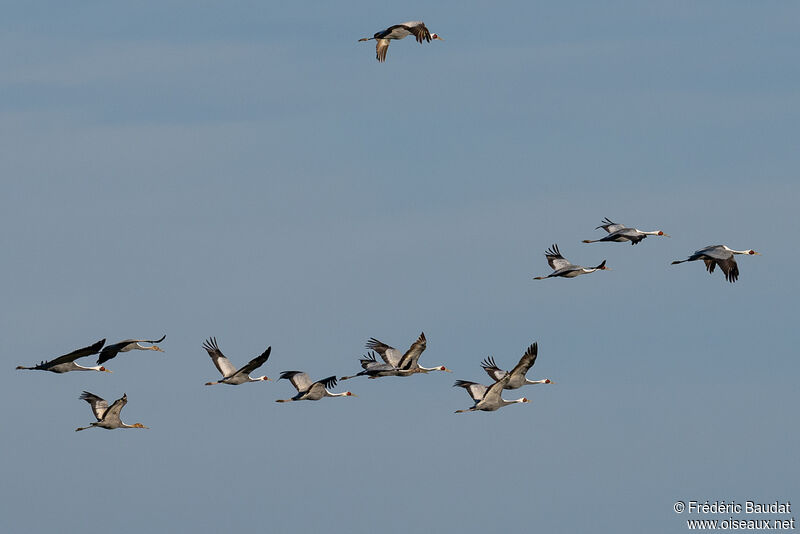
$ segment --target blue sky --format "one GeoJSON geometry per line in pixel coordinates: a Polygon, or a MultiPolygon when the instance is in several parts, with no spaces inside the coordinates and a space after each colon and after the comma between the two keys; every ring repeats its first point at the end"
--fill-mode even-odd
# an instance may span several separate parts
{"type": "Polygon", "coordinates": [[[677,500],[796,500],[798,494],[796,352],[797,261],[800,80],[796,59],[798,6],[790,3],[604,3],[452,2],[428,3],[106,2],[7,5],[0,25],[2,205],[2,345],[6,371],[0,375],[0,408],[5,453],[0,460],[0,529],[11,532],[266,529],[282,532],[302,528],[352,532],[465,531],[540,529],[550,532],[677,532],[686,528],[671,506],[677,500]],[[369,336],[405,349],[422,330],[429,340],[422,365],[444,364],[455,371],[405,379],[343,382],[358,397],[282,405],[272,402],[294,393],[286,381],[204,388],[218,374],[200,344],[209,336],[239,365],[272,345],[266,375],[297,368],[317,377],[352,374],[369,336]],[[510,368],[534,340],[541,350],[531,376],[558,382],[505,394],[533,400],[492,414],[452,414],[472,404],[454,379],[489,381],[478,365],[487,354],[510,368]],[[105,339],[164,335],[164,353],[128,353],[108,363],[115,373],[37,373],[12,370],[105,339]],[[111,400],[128,393],[123,420],[148,424],[150,430],[72,432],[92,419],[78,395],[85,389],[111,400]],[[732,285],[697,264],[669,266],[702,246],[719,243],[764,254],[739,259],[740,280],[732,285]],[[385,65],[374,60],[374,46],[356,41],[392,24],[419,18],[446,40],[420,46],[408,39],[391,44],[385,65]],[[584,244],[604,216],[644,229],[662,229],[674,237],[637,244],[584,244]],[[542,252],[553,243],[573,262],[593,266],[605,258],[612,270],[570,280],[530,280],[549,271],[542,252]]]}

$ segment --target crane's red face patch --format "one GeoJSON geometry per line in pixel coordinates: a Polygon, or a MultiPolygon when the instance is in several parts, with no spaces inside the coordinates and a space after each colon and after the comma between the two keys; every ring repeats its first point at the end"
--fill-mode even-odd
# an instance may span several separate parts
{"type": "Polygon", "coordinates": [[[664,235],[663,231],[659,231],[658,234],[659,236],[663,236],[664,235]]]}
{"type": "Polygon", "coordinates": [[[550,384],[551,383],[550,379],[546,379],[545,382],[546,384],[550,384]]]}
{"type": "Polygon", "coordinates": [[[755,254],[755,251],[754,250],[750,250],[749,253],[751,255],[755,254]]]}

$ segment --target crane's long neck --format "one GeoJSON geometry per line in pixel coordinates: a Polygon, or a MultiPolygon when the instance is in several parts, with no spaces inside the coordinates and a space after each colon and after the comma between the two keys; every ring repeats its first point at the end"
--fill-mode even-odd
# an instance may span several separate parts
{"type": "Polygon", "coordinates": [[[549,379],[535,380],[531,380],[526,378],[525,384],[544,384],[551,383],[549,379]]]}
{"type": "Polygon", "coordinates": [[[512,400],[501,399],[504,406],[516,403],[522,403],[527,402],[527,399],[523,397],[518,399],[512,400]]]}
{"type": "Polygon", "coordinates": [[[266,381],[271,380],[266,376],[265,375],[263,376],[253,378],[248,376],[248,381],[251,382],[266,381]]]}
{"type": "Polygon", "coordinates": [[[98,365],[99,366],[85,367],[78,364],[74,364],[75,366],[73,370],[82,371],[90,371],[107,372],[111,372],[102,366],[98,365]]]}
{"type": "Polygon", "coordinates": [[[725,247],[727,251],[731,252],[733,254],[746,255],[750,254],[750,250],[744,250],[740,251],[728,248],[729,247],[725,247]]]}
{"type": "Polygon", "coordinates": [[[352,394],[348,391],[341,393],[333,393],[326,389],[325,390],[326,396],[331,397],[342,397],[349,396],[352,394]]]}

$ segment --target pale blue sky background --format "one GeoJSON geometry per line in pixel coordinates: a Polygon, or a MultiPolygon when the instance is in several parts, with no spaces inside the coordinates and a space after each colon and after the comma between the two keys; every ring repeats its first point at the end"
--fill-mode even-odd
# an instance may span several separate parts
{"type": "Polygon", "coordinates": [[[0,26],[0,124],[2,273],[0,407],[3,449],[0,459],[0,529],[4,532],[287,531],[300,529],[351,533],[423,531],[684,532],[684,518],[671,511],[675,500],[798,500],[798,468],[797,252],[800,139],[799,5],[788,2],[499,2],[95,2],[4,3],[0,26]],[[424,329],[429,341],[422,364],[444,364],[456,371],[406,379],[344,382],[358,397],[278,406],[294,390],[285,382],[204,388],[218,374],[200,344],[211,335],[237,365],[273,345],[265,374],[300,368],[315,377],[353,373],[371,335],[403,349],[424,329]],[[472,401],[452,384],[456,378],[489,381],[477,364],[489,354],[510,368],[533,340],[541,345],[533,376],[559,382],[506,393],[534,400],[491,414],[453,415],[472,401]],[[130,352],[108,363],[114,374],[18,372],[13,370],[108,337],[108,341],[166,334],[165,354],[130,352]],[[111,400],[128,393],[123,420],[150,425],[150,431],[72,431],[93,419],[78,395],[85,389],[111,400]],[[697,264],[669,266],[702,246],[719,243],[764,254],[740,259],[741,278],[733,285],[697,264]],[[447,40],[419,46],[409,39],[391,44],[386,64],[374,61],[374,45],[355,42],[393,23],[420,18],[447,40]],[[648,239],[641,244],[584,244],[604,216],[645,229],[664,229],[673,239],[648,239]],[[606,258],[613,270],[571,280],[531,281],[549,271],[542,252],[553,242],[574,262],[591,266],[606,258]]]}

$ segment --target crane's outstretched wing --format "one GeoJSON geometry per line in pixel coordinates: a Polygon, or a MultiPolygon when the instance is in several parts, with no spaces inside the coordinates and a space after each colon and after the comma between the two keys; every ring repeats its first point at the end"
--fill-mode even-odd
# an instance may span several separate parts
{"type": "Polygon", "coordinates": [[[426,348],[426,338],[423,331],[418,338],[410,347],[400,360],[397,365],[398,368],[406,370],[408,369],[415,368],[418,364],[419,357],[426,348]]]}
{"type": "Polygon", "coordinates": [[[605,217],[603,220],[601,225],[595,228],[598,229],[602,228],[609,233],[609,234],[615,232],[624,228],[624,225],[612,222],[609,218],[605,217]]]}
{"type": "Polygon", "coordinates": [[[227,378],[235,374],[237,370],[233,365],[223,354],[218,347],[215,337],[207,339],[203,344],[203,348],[207,351],[213,362],[224,378],[227,378]]]}
{"type": "Polygon", "coordinates": [[[489,386],[484,395],[482,400],[486,401],[488,403],[493,404],[497,404],[501,401],[501,397],[502,391],[509,381],[512,375],[508,374],[507,375],[490,386],[489,386]]]}
{"type": "Polygon", "coordinates": [[[308,374],[300,371],[285,371],[280,374],[279,379],[288,379],[299,393],[305,392],[311,387],[312,383],[308,374]]]}
{"type": "Polygon", "coordinates": [[[105,338],[92,345],[79,349],[67,354],[58,357],[50,361],[40,364],[41,367],[43,365],[49,367],[66,363],[72,362],[77,359],[86,356],[98,353],[106,342],[105,338]]]}
{"type": "Polygon", "coordinates": [[[717,262],[722,270],[725,276],[726,280],[732,283],[736,281],[739,275],[739,271],[738,266],[732,254],[731,257],[725,260],[718,260],[717,262]]]}
{"type": "Polygon", "coordinates": [[[123,393],[123,396],[115,401],[107,410],[103,416],[103,420],[111,422],[111,420],[121,425],[120,413],[122,409],[127,403],[127,395],[123,393]]]}
{"type": "Polygon", "coordinates": [[[461,387],[465,389],[472,399],[476,402],[478,402],[483,399],[486,392],[488,388],[484,385],[469,381],[462,380],[458,380],[454,383],[453,387],[461,387]]]}
{"type": "Polygon", "coordinates": [[[416,39],[417,43],[430,42],[432,37],[429,31],[423,22],[419,21],[413,21],[407,22],[401,25],[411,33],[416,39]]]}
{"type": "Polygon", "coordinates": [[[240,369],[236,373],[242,373],[248,375],[256,369],[265,363],[269,357],[271,352],[271,346],[269,346],[261,355],[254,358],[240,369]]]}
{"type": "Polygon", "coordinates": [[[337,383],[337,379],[336,376],[329,376],[329,377],[319,380],[314,384],[320,384],[327,389],[331,389],[335,387],[337,383]]]}
{"type": "Polygon", "coordinates": [[[101,421],[108,409],[108,404],[106,400],[87,391],[83,391],[79,398],[88,402],[97,421],[101,421]]]}
{"type": "Polygon", "coordinates": [[[376,351],[386,363],[396,367],[399,363],[403,355],[400,351],[374,338],[370,338],[367,342],[365,346],[368,349],[376,351]]]}
{"type": "Polygon", "coordinates": [[[100,353],[97,363],[99,365],[115,357],[120,352],[125,352],[131,349],[127,346],[139,343],[145,343],[156,344],[162,342],[166,336],[164,336],[157,340],[135,339],[127,339],[111,345],[105,346],[100,353]]]}
{"type": "Polygon", "coordinates": [[[558,244],[553,244],[545,253],[548,263],[553,270],[557,270],[573,265],[562,256],[557,245],[558,244]]]}
{"type": "Polygon", "coordinates": [[[481,366],[493,380],[497,381],[498,380],[507,374],[507,371],[500,369],[496,364],[492,356],[486,358],[481,362],[481,366]]]}
{"type": "Polygon", "coordinates": [[[535,363],[538,353],[538,343],[536,342],[530,345],[518,363],[511,371],[511,375],[521,375],[524,377],[528,371],[535,363]]]}
{"type": "Polygon", "coordinates": [[[376,57],[379,62],[385,62],[386,56],[390,42],[390,39],[376,39],[376,57]]]}

